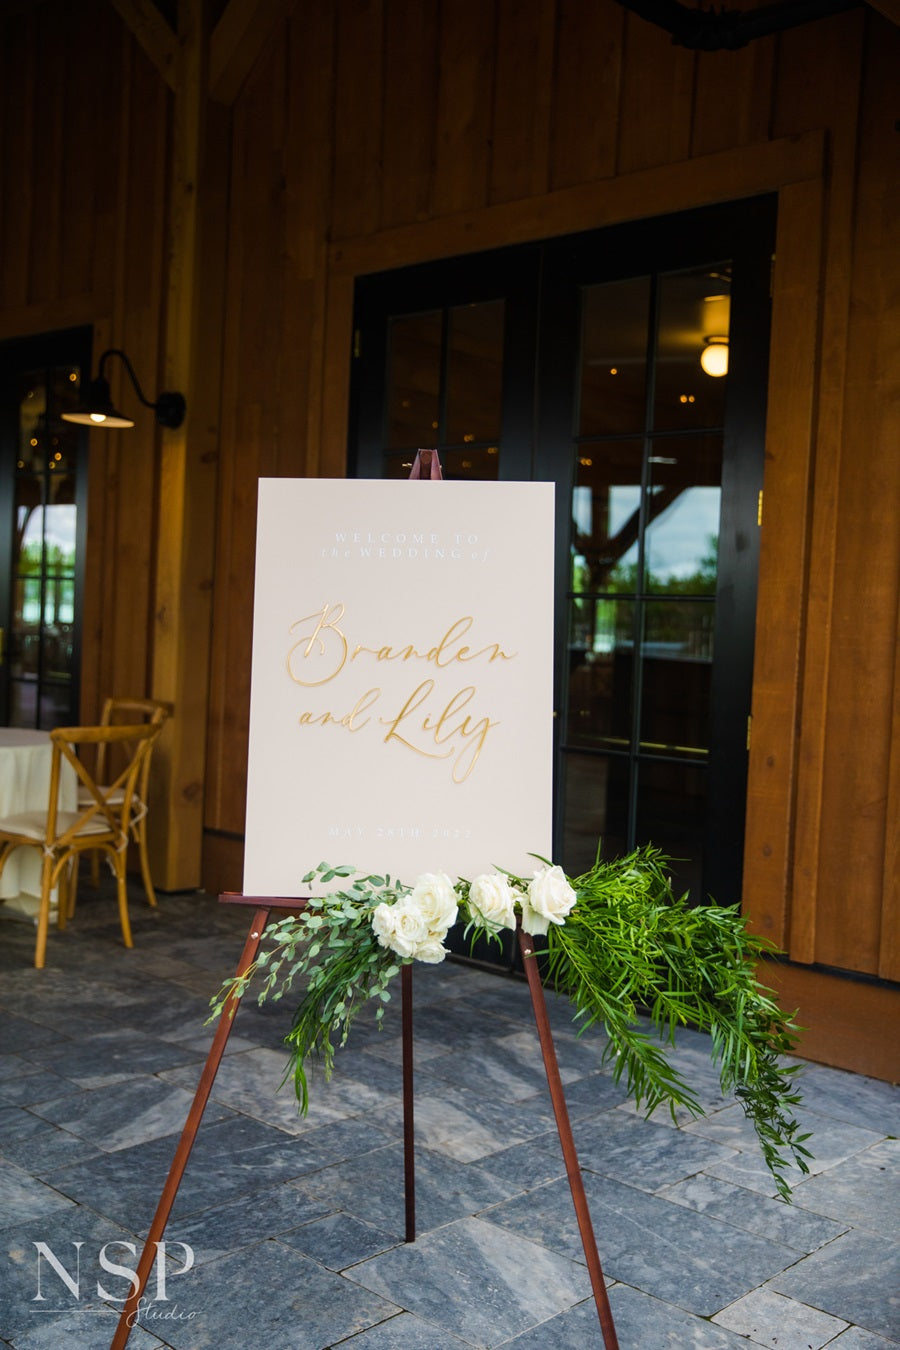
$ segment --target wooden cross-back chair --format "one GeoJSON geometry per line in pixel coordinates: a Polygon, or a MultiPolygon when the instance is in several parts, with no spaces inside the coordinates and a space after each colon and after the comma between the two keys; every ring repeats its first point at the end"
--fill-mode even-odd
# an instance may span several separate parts
{"type": "MultiPolygon", "coordinates": [[[[104,726],[147,722],[161,727],[172,713],[172,704],[151,698],[134,698],[110,697],[105,700],[99,723],[104,726]]],[[[148,904],[155,907],[157,903],[148,854],[147,827],[149,808],[149,783],[151,755],[148,751],[144,759],[136,788],[137,799],[132,822],[133,834],[137,844],[141,873],[148,904]]],[[[115,747],[108,747],[105,742],[98,746],[96,764],[96,780],[104,784],[116,758],[115,747]]],[[[95,886],[99,884],[98,853],[91,858],[91,875],[95,886]]],[[[83,787],[79,789],[79,804],[86,800],[86,791],[83,787]]],[[[74,904],[74,889],[69,912],[74,904]]]]}
{"type": "Polygon", "coordinates": [[[126,875],[126,852],[133,821],[137,785],[146,759],[162,727],[162,721],[129,725],[58,728],[51,732],[52,758],[47,810],[27,812],[0,818],[0,873],[13,849],[30,846],[42,852],[41,893],[34,961],[36,969],[44,966],[52,895],[57,891],[58,927],[63,929],[69,916],[69,873],[83,851],[100,850],[108,857],[116,879],[119,915],[125,947],[133,947],[127,904],[126,875]],[[100,785],[76,752],[84,746],[129,748],[122,769],[109,785],[100,785]],[[62,764],[71,764],[84,799],[75,811],[60,810],[58,802],[62,764]]]}

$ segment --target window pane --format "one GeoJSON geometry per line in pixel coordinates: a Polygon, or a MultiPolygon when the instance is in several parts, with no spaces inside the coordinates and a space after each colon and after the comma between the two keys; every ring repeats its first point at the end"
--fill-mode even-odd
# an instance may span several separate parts
{"type": "Polygon", "coordinates": [[[504,320],[504,301],[498,300],[452,308],[449,312],[447,368],[447,421],[445,443],[452,444],[499,440],[501,425],[504,320]]]}
{"type": "Polygon", "coordinates": [[[725,378],[710,377],[701,366],[700,361],[708,336],[727,337],[729,332],[730,294],[730,263],[666,275],[660,277],[654,396],[654,430],[664,430],[721,425],[724,419],[725,378]]]}
{"type": "Polygon", "coordinates": [[[721,489],[722,442],[718,436],[676,438],[656,441],[651,455],[646,544],[646,589],[650,592],[676,594],[715,594],[721,489]]]}
{"type": "Polygon", "coordinates": [[[9,696],[10,718],[9,725],[21,727],[35,727],[37,723],[36,711],[38,702],[38,686],[35,678],[24,680],[11,679],[9,696]]]}
{"type": "Polygon", "coordinates": [[[39,728],[47,730],[66,724],[71,716],[71,690],[69,682],[55,684],[42,683],[40,697],[39,728]]]}
{"type": "Polygon", "coordinates": [[[708,726],[713,650],[714,604],[702,601],[660,601],[648,601],[645,608],[642,653],[642,675],[641,748],[674,754],[706,755],[709,743],[708,726]]]}
{"type": "Polygon", "coordinates": [[[390,324],[387,409],[387,445],[392,448],[430,446],[436,444],[439,421],[442,322],[440,310],[428,313],[394,318],[390,324]]]}
{"type": "Polygon", "coordinates": [[[43,373],[27,372],[22,375],[19,381],[19,441],[18,468],[40,473],[44,466],[45,449],[46,397],[45,378],[43,373]]]}
{"type": "Polygon", "coordinates": [[[645,422],[647,329],[650,286],[649,278],[637,278],[587,287],[583,290],[582,313],[579,432],[583,436],[631,433],[642,430],[645,422]]]}
{"type": "Polygon", "coordinates": [[[39,576],[19,577],[15,583],[9,659],[10,675],[15,678],[27,675],[37,677],[40,642],[41,600],[41,582],[39,576]]]}
{"type": "Polygon", "coordinates": [[[569,701],[566,732],[569,745],[628,749],[632,714],[633,644],[634,603],[622,600],[585,598],[571,602],[569,701]]]}
{"type": "Polygon", "coordinates": [[[566,756],[565,821],[564,852],[563,866],[570,875],[577,875],[588,870],[594,863],[601,842],[603,856],[610,859],[627,852],[627,829],[629,790],[629,769],[627,759],[614,756],[570,754],[566,756]]]}
{"type": "Polygon", "coordinates": [[[695,765],[641,761],[638,768],[636,835],[638,845],[652,843],[670,857],[673,886],[677,896],[690,888],[694,901],[702,901],[701,884],[703,861],[703,838],[707,782],[705,768],[695,765]]]}
{"type": "Polygon", "coordinates": [[[580,447],[572,506],[573,536],[573,574],[570,589],[632,593],[636,590],[638,547],[638,528],[641,494],[642,441],[638,439],[580,447]]]}

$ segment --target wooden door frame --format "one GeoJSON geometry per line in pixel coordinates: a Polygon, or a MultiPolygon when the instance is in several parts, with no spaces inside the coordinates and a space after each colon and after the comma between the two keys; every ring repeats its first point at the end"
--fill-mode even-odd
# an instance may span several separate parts
{"type": "Polygon", "coordinates": [[[748,772],[744,875],[745,905],[754,927],[788,948],[800,707],[799,660],[806,623],[806,572],[809,554],[816,376],[820,337],[826,154],[825,132],[780,139],[513,203],[334,243],[330,246],[325,325],[325,375],[317,454],[323,472],[343,476],[346,466],[354,282],[359,275],[522,243],[771,192],[778,193],[778,217],[772,281],[773,310],[764,484],[767,517],[761,540],[758,611],[767,621],[757,627],[754,672],[753,725],[748,772]]]}

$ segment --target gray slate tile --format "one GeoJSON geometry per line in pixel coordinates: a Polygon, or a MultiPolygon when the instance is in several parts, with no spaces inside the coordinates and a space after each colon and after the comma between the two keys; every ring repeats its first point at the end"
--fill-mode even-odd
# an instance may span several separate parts
{"type": "MultiPolygon", "coordinates": [[[[701,1316],[709,1316],[793,1263],[798,1254],[782,1244],[755,1237],[717,1219],[687,1210],[610,1178],[586,1174],[583,1180],[602,1267],[607,1278],[626,1283],[701,1316]]],[[[581,1261],[584,1257],[568,1181],[555,1181],[529,1194],[496,1205],[483,1215],[486,1219],[581,1261]]]]}
{"type": "MultiPolygon", "coordinates": [[[[31,1109],[34,1114],[93,1144],[103,1152],[112,1152],[157,1138],[181,1134],[193,1100],[192,1094],[150,1077],[125,1080],[113,1088],[75,1092],[34,1105],[31,1109]]],[[[208,1125],[230,1114],[212,1102],[204,1112],[204,1120],[208,1125]]]]}
{"type": "MultiPolygon", "coordinates": [[[[84,1309],[60,1315],[35,1316],[33,1328],[16,1337],[15,1344],[16,1350],[76,1350],[107,1350],[117,1327],[119,1310],[104,1306],[91,1309],[84,1309]]],[[[165,1345],[161,1339],[137,1326],[130,1332],[127,1350],[155,1350],[165,1345]]]]}
{"type": "Polygon", "coordinates": [[[409,1312],[402,1312],[397,1316],[389,1319],[351,1338],[343,1343],[341,1350],[435,1350],[439,1344],[441,1350],[466,1350],[472,1343],[461,1340],[443,1327],[438,1327],[433,1323],[429,1323],[409,1312]]]}
{"type": "Polygon", "coordinates": [[[795,1205],[878,1234],[895,1242],[900,1241],[900,1139],[884,1139],[844,1162],[798,1184],[794,1189],[795,1205]]]}
{"type": "Polygon", "coordinates": [[[900,1339],[900,1246],[888,1243],[872,1234],[852,1230],[771,1280],[770,1287],[867,1330],[889,1338],[900,1339]]]}
{"type": "MultiPolygon", "coordinates": [[[[746,1340],[627,1285],[615,1284],[608,1290],[610,1310],[621,1350],[747,1350],[746,1340]]],[[[503,1350],[584,1350],[602,1345],[600,1323],[595,1302],[592,1298],[506,1343],[503,1350]]]]}
{"type": "Polygon", "coordinates": [[[583,1299],[590,1289],[587,1271],[576,1263],[511,1233],[499,1240],[496,1228],[478,1218],[466,1217],[353,1268],[352,1279],[478,1347],[493,1347],[583,1299]]]}
{"type": "Polygon", "coordinates": [[[107,1251],[108,1260],[135,1268],[137,1259],[121,1244],[131,1242],[137,1250],[138,1244],[133,1233],[85,1207],[70,1205],[0,1232],[0,1337],[12,1340],[36,1331],[40,1321],[54,1317],[102,1309],[106,1301],[98,1291],[98,1285],[114,1296],[124,1296],[130,1289],[128,1282],[102,1269],[100,1253],[106,1244],[114,1244],[107,1251]],[[50,1251],[69,1279],[63,1279],[45,1252],[50,1251]]]}
{"type": "MultiPolygon", "coordinates": [[[[402,1144],[395,1144],[361,1158],[354,1157],[291,1183],[308,1199],[330,1204],[372,1225],[400,1233],[405,1232],[404,1153],[402,1144]]],[[[439,1154],[417,1147],[415,1162],[415,1203],[417,1232],[421,1234],[464,1216],[472,1215],[516,1193],[521,1187],[491,1173],[489,1168],[475,1164],[464,1166],[439,1154]]]]}
{"type": "Polygon", "coordinates": [[[778,1198],[771,1198],[701,1173],[655,1192],[662,1198],[722,1220],[734,1226],[781,1243],[806,1255],[847,1230],[849,1223],[811,1213],[795,1200],[791,1205],[778,1198]]]}
{"type": "MultiPolygon", "coordinates": [[[[186,1319],[166,1324],[165,1341],[176,1350],[245,1350],[253,1347],[292,1350],[321,1350],[396,1315],[401,1309],[388,1300],[332,1273],[274,1240],[256,1246],[251,1251],[203,1264],[184,1277],[185,1283],[178,1300],[186,1319]]],[[[139,1324],[152,1331],[161,1324],[154,1319],[160,1305],[154,1303],[139,1317],[139,1324]]]]}

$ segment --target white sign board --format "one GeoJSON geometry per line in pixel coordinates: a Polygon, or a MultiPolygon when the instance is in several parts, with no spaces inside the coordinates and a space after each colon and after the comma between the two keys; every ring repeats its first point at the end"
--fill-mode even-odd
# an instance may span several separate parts
{"type": "Polygon", "coordinates": [[[496,865],[529,876],[536,865],[530,853],[550,857],[552,783],[553,483],[263,479],[259,485],[244,894],[272,898],[309,894],[301,878],[322,860],[412,882],[424,871],[471,877],[496,865]]]}

